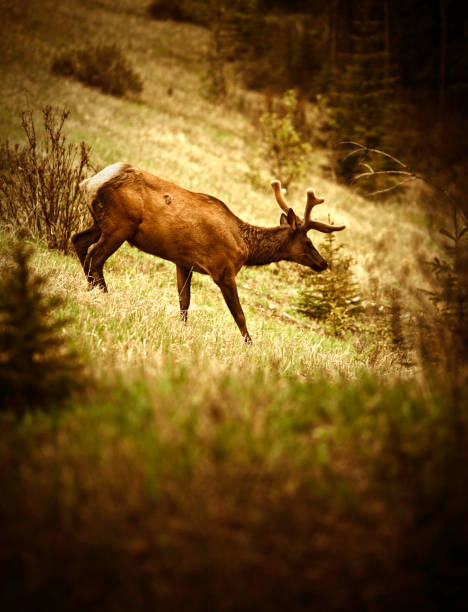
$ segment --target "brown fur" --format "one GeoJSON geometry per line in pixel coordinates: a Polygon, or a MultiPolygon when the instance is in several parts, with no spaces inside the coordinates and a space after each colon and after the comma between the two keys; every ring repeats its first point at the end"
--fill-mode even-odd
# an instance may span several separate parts
{"type": "Polygon", "coordinates": [[[175,184],[123,163],[119,173],[105,182],[94,192],[90,190],[94,198],[89,204],[95,222],[90,228],[72,237],[75,249],[84,269],[90,288],[97,287],[107,290],[103,274],[103,264],[125,241],[144,251],[176,263],[181,317],[186,320],[190,301],[190,287],[192,272],[208,274],[220,288],[230,311],[246,341],[251,342],[237,292],[235,277],[243,265],[262,265],[281,260],[294,261],[319,271],[326,268],[326,264],[307,237],[303,224],[291,209],[281,217],[281,226],[270,228],[253,226],[236,217],[223,202],[209,195],[189,191],[175,184]]]}

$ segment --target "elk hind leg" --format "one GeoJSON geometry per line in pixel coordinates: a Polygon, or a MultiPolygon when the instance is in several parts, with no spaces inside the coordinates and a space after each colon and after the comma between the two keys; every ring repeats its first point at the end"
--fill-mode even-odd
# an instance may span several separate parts
{"type": "Polygon", "coordinates": [[[83,267],[89,283],[89,289],[97,287],[107,293],[107,288],[103,274],[103,267],[105,262],[123,243],[127,238],[119,234],[106,235],[101,234],[100,238],[92,249],[87,253],[83,267]]]}
{"type": "Polygon", "coordinates": [[[177,273],[177,284],[179,297],[180,315],[182,321],[186,322],[190,303],[191,293],[192,270],[176,265],[177,273]]]}
{"type": "Polygon", "coordinates": [[[71,239],[76,253],[78,257],[83,268],[88,251],[90,246],[98,241],[101,235],[101,231],[98,225],[94,222],[93,226],[83,231],[73,235],[71,239]]]}

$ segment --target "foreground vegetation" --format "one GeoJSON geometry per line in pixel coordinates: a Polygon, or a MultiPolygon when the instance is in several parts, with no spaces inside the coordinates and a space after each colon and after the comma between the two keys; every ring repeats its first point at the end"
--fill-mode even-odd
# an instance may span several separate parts
{"type": "MultiPolygon", "coordinates": [[[[0,417],[0,558],[3,571],[0,604],[6,610],[271,610],[454,610],[468,607],[466,500],[467,463],[466,304],[461,224],[446,255],[428,228],[444,207],[425,214],[416,203],[420,187],[377,204],[337,185],[319,169],[325,158],[318,146],[301,147],[301,167],[286,197],[301,212],[309,185],[323,196],[333,219],[348,226],[342,237],[326,245],[341,263],[318,283],[286,262],[259,269],[243,269],[238,277],[240,294],[254,342],[245,347],[216,286],[207,277],[195,276],[188,324],[179,321],[174,265],[124,246],[105,266],[110,294],[88,291],[78,259],[66,253],[70,230],[90,221],[84,206],[75,226],[67,222],[62,243],[39,233],[29,213],[17,224],[3,220],[1,235],[0,355],[2,394],[0,417]],[[18,387],[18,359],[31,353],[37,374],[18,387]],[[11,257],[12,233],[21,230],[24,257],[11,257]],[[15,352],[14,328],[28,338],[23,353],[15,352]],[[440,257],[433,273],[424,274],[419,260],[440,257]],[[28,404],[9,401],[28,388],[28,404]],[[26,288],[30,310],[20,308],[26,288]]],[[[19,116],[27,90],[31,121],[41,122],[41,108],[58,100],[72,110],[62,129],[71,143],[87,142],[94,168],[125,159],[185,186],[221,197],[243,220],[275,226],[280,212],[269,189],[269,167],[255,122],[261,114],[261,97],[238,89],[223,107],[215,105],[200,90],[204,72],[202,49],[208,33],[196,25],[146,20],[146,8],[106,0],[91,8],[80,3],[50,3],[53,10],[44,12],[40,2],[15,5],[7,14],[9,29],[1,39],[5,72],[0,131],[2,138],[24,142],[19,116]],[[118,30],[122,46],[144,81],[137,97],[117,99],[51,72],[52,61],[70,45],[83,49],[111,38],[118,30]]],[[[2,165],[2,176],[10,177],[11,165],[2,165]]],[[[24,213],[13,193],[10,205],[24,213]]]]}
{"type": "Polygon", "coordinates": [[[79,610],[85,608],[119,610],[152,608],[191,610],[283,609],[306,610],[315,605],[323,610],[463,609],[466,604],[466,447],[466,419],[452,401],[435,390],[415,388],[407,384],[380,385],[369,379],[335,384],[324,378],[309,383],[258,370],[241,384],[238,375],[214,373],[210,380],[199,380],[197,366],[190,371],[177,364],[166,364],[155,378],[127,380],[94,393],[85,407],[74,407],[58,419],[31,418],[19,428],[3,420],[0,461],[4,495],[2,553],[4,564],[4,608],[17,609],[79,610]]]}

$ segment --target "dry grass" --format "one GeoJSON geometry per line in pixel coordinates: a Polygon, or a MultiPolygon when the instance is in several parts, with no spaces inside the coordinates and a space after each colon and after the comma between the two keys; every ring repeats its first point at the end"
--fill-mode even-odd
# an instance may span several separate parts
{"type": "MultiPolygon", "coordinates": [[[[168,360],[193,371],[200,387],[208,386],[228,373],[242,378],[252,376],[259,370],[308,379],[322,375],[352,378],[361,370],[369,367],[368,355],[360,353],[349,341],[328,338],[309,324],[282,311],[287,305],[287,295],[282,297],[286,304],[281,304],[264,290],[258,278],[252,292],[253,279],[240,275],[240,291],[254,342],[252,347],[245,346],[219,291],[210,279],[201,277],[194,281],[188,324],[183,324],[179,318],[174,266],[124,247],[121,254],[109,262],[107,276],[110,291],[107,295],[97,291],[87,292],[85,279],[79,264],[69,257],[52,256],[45,250],[38,250],[34,263],[36,269],[50,274],[50,288],[67,298],[67,313],[74,317],[74,333],[82,351],[89,355],[98,377],[114,372],[126,373],[143,371],[149,376],[155,376],[165,369],[168,360]]],[[[393,357],[389,351],[371,366],[377,372],[386,371],[393,357]]]]}

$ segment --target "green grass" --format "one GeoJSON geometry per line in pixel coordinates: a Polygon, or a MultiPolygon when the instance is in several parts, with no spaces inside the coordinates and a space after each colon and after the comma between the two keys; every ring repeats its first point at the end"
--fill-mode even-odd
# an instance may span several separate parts
{"type": "MultiPolygon", "coordinates": [[[[466,418],[459,410],[465,397],[429,383],[416,366],[404,368],[392,347],[366,328],[339,338],[327,336],[323,326],[300,315],[293,307],[302,283],[296,265],[285,263],[241,270],[237,284],[254,345],[246,347],[217,287],[208,277],[194,276],[188,324],[180,322],[174,265],[124,245],[104,266],[109,293],[89,292],[78,260],[36,246],[32,267],[49,278],[49,290],[66,299],[58,315],[72,319],[64,331],[82,356],[89,386],[52,414],[29,414],[19,423],[6,414],[0,418],[0,472],[2,487],[0,558],[8,569],[0,601],[4,609],[131,610],[368,610],[441,609],[447,601],[465,602],[462,584],[467,563],[460,563],[457,551],[465,548],[466,418]]],[[[198,26],[148,20],[143,2],[136,7],[130,0],[90,2],[46,0],[3,2],[0,63],[3,75],[0,108],[0,138],[22,139],[18,111],[29,104],[38,118],[45,103],[64,105],[73,111],[66,125],[68,138],[90,144],[97,167],[123,159],[189,188],[218,196],[246,221],[274,226],[281,215],[269,186],[268,164],[261,160],[255,117],[263,102],[259,95],[236,89],[224,107],[212,104],[201,91],[207,32],[198,26]],[[116,99],[50,73],[51,60],[59,50],[110,40],[117,40],[146,82],[139,98],[116,99]],[[241,97],[246,114],[236,111],[241,97]]],[[[339,237],[355,259],[353,271],[366,297],[372,284],[383,301],[386,288],[424,283],[416,260],[433,249],[426,222],[409,191],[405,199],[375,204],[336,184],[319,170],[326,152],[314,148],[306,178],[286,196],[301,215],[309,185],[326,201],[317,214],[348,226],[339,237]]],[[[9,239],[2,233],[0,247],[9,239]]]]}

